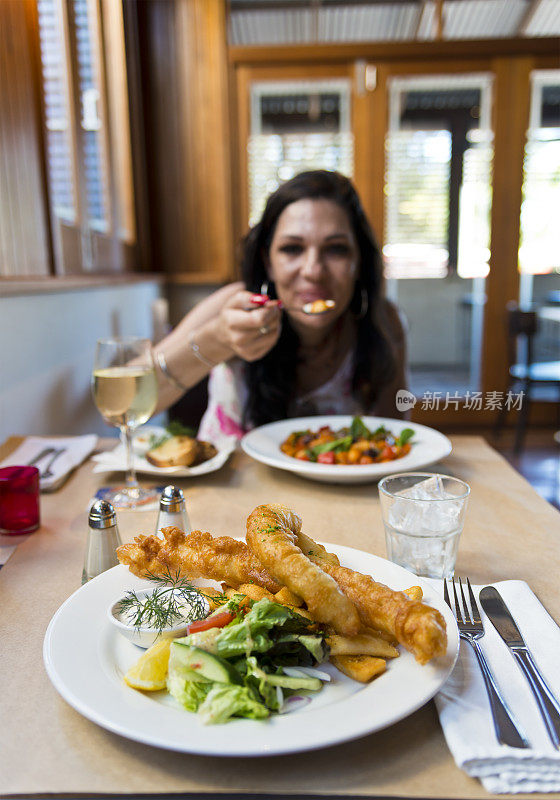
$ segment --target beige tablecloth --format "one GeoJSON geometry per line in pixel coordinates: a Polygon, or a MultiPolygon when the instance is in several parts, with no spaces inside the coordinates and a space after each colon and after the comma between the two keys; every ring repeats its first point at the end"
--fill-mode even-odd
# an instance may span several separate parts
{"type": "MultiPolygon", "coordinates": [[[[391,728],[346,744],[310,753],[261,759],[200,757],[163,751],[121,738],[84,719],[61,699],[48,680],[42,663],[42,643],[47,624],[59,606],[80,584],[87,529],[87,503],[110,476],[92,474],[90,463],[84,464],[56,494],[41,496],[42,528],[22,542],[0,572],[0,795],[24,794],[165,793],[339,794],[390,797],[476,798],[489,796],[477,781],[469,778],[456,767],[446,747],[433,702],[391,728]]],[[[472,492],[456,570],[474,583],[485,583],[507,578],[525,579],[558,622],[559,618],[560,515],[481,438],[469,436],[453,437],[453,454],[439,467],[469,482],[472,492]]],[[[217,534],[243,535],[247,514],[259,503],[277,501],[294,508],[304,519],[308,534],[323,541],[349,545],[384,557],[385,547],[376,485],[338,486],[316,483],[253,462],[237,452],[221,471],[198,479],[173,481],[184,488],[192,526],[217,534]]],[[[157,511],[120,512],[119,525],[122,539],[155,531],[157,511]]],[[[0,449],[0,457],[7,454],[17,443],[12,439],[0,449]]]]}

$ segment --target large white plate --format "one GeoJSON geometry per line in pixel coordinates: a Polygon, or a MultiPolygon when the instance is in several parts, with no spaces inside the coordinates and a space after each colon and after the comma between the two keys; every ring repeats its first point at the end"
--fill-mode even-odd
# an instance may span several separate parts
{"type": "Polygon", "coordinates": [[[264,721],[237,720],[216,726],[204,726],[196,715],[185,711],[166,692],[140,693],[124,685],[123,675],[143,651],[119,634],[106,618],[106,609],[128,589],[144,587],[147,582],[134,576],[121,564],[79,588],[58,610],[48,626],[43,647],[44,662],[50,679],[63,698],[82,715],[101,726],[124,737],[161,748],[183,752],[221,756],[262,756],[310,750],[347,741],[384,728],[411,714],[432,698],[450,675],[458,652],[458,634],[455,620],[442,598],[428,583],[386,560],[351,548],[329,545],[344,565],[368,574],[398,590],[421,584],[426,601],[440,610],[447,622],[448,644],[447,654],[421,667],[406,650],[396,659],[388,662],[387,672],[370,684],[359,684],[341,674],[329,664],[325,667],[333,678],[303,709],[264,721]]]}
{"type": "Polygon", "coordinates": [[[274,467],[292,472],[313,480],[330,483],[365,483],[375,481],[388,474],[413,471],[435,462],[449,455],[452,449],[450,440],[438,431],[422,425],[401,420],[377,417],[362,417],[368,428],[373,431],[382,424],[392,432],[398,435],[403,428],[412,428],[415,432],[410,453],[394,461],[368,465],[329,465],[302,461],[284,454],[280,449],[280,445],[292,432],[309,429],[318,430],[321,426],[330,425],[334,430],[350,425],[353,417],[342,415],[331,415],[288,419],[263,425],[246,434],[241,441],[241,446],[247,454],[258,461],[274,467]]]}

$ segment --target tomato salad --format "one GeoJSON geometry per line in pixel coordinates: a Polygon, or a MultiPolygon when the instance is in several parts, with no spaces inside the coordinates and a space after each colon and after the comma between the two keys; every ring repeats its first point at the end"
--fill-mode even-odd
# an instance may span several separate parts
{"type": "Polygon", "coordinates": [[[323,426],[316,431],[307,430],[293,432],[279,447],[286,455],[305,461],[335,465],[362,465],[386,462],[403,457],[410,452],[414,430],[405,427],[397,436],[382,425],[371,432],[360,417],[355,417],[350,426],[335,431],[329,426],[323,426]]]}

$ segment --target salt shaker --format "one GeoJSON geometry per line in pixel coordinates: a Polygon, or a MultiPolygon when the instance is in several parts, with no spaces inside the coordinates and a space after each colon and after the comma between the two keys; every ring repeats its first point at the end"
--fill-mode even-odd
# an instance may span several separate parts
{"type": "Polygon", "coordinates": [[[185,499],[182,489],[169,484],[163,491],[160,500],[160,507],[156,529],[156,536],[161,539],[163,536],[160,529],[171,526],[175,526],[186,533],[191,533],[191,528],[185,504],[185,499]]]}
{"type": "Polygon", "coordinates": [[[122,544],[118,530],[115,510],[107,500],[98,500],[91,506],[88,522],[89,528],[82,577],[82,585],[86,582],[119,563],[115,550],[122,544]]]}

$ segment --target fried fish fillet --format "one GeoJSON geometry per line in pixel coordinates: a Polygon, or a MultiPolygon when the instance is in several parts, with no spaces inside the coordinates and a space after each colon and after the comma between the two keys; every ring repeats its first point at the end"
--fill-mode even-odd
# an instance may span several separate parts
{"type": "Polygon", "coordinates": [[[340,590],[335,581],[305,555],[297,542],[297,537],[301,529],[301,519],[293,511],[279,504],[269,504],[256,507],[247,519],[247,542],[250,548],[276,580],[287,586],[289,590],[304,599],[310,612],[316,620],[330,624],[337,632],[349,635],[357,634],[361,626],[357,611],[353,604],[340,590]]]}
{"type": "Polygon", "coordinates": [[[376,581],[371,577],[341,566],[332,560],[337,558],[309,537],[304,536],[300,540],[309,558],[335,580],[341,590],[353,603],[364,626],[380,630],[391,635],[415,656],[418,663],[425,664],[434,657],[445,654],[447,641],[445,620],[439,611],[424,603],[410,598],[404,592],[396,591],[376,581]]]}
{"type": "Polygon", "coordinates": [[[178,573],[190,578],[203,578],[226,582],[230,586],[236,587],[245,583],[255,583],[274,593],[280,590],[281,586],[270,575],[244,542],[226,536],[217,538],[206,532],[194,531],[187,535],[177,527],[162,528],[163,540],[153,536],[137,536],[132,543],[123,545],[117,548],[117,556],[121,564],[129,566],[130,571],[141,577],[146,577],[149,573],[160,576],[169,572],[173,574],[178,573]]]}

